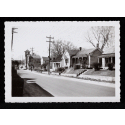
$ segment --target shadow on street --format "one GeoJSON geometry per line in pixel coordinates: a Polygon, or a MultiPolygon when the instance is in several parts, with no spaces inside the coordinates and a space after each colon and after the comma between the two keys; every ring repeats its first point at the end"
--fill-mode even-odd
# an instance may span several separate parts
{"type": "Polygon", "coordinates": [[[30,79],[32,78],[23,78],[24,80],[24,86],[23,93],[23,97],[53,97],[53,95],[52,95],[48,92],[42,88],[38,85],[36,83],[34,78],[30,79]],[[27,83],[28,79],[29,81],[32,80],[32,82],[31,83],[27,83]]]}

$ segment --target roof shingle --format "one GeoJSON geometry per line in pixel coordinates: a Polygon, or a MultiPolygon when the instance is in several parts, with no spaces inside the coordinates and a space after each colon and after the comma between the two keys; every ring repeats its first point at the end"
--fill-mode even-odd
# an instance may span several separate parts
{"type": "Polygon", "coordinates": [[[60,62],[62,59],[62,55],[58,55],[56,59],[55,60],[51,60],[51,62],[60,62]]]}
{"type": "Polygon", "coordinates": [[[109,48],[105,48],[102,54],[106,54],[115,53],[115,47],[111,47],[109,48]]]}
{"type": "Polygon", "coordinates": [[[68,51],[70,56],[74,56],[75,55],[80,51],[78,50],[70,50],[68,51]]]}
{"type": "Polygon", "coordinates": [[[83,49],[76,54],[75,57],[86,57],[86,55],[87,55],[95,50],[95,48],[91,48],[93,49],[83,49]]]}

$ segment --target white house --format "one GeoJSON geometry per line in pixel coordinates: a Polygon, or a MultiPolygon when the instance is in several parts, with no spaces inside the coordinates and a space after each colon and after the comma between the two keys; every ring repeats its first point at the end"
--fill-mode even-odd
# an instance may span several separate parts
{"type": "Polygon", "coordinates": [[[50,65],[51,71],[55,71],[57,68],[61,67],[65,67],[69,68],[70,66],[70,56],[67,50],[63,55],[59,55],[55,60],[54,58],[50,61],[50,65]]]}

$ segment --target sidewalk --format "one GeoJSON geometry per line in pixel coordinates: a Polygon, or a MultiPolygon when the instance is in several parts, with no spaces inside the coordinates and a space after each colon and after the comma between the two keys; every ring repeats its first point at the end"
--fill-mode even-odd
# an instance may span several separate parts
{"type": "MultiPolygon", "coordinates": [[[[95,81],[82,79],[78,77],[70,77],[72,76],[68,77],[59,75],[55,75],[51,74],[50,75],[36,72],[37,71],[32,71],[32,73],[39,75],[45,76],[44,75],[47,77],[50,77],[55,78],[68,80],[73,81],[83,82],[84,83],[97,85],[101,86],[105,86],[113,88],[115,88],[115,84],[113,83],[101,81],[95,81]]],[[[24,71],[31,72],[30,70],[26,70],[24,71]]],[[[69,75],[69,74],[68,73],[68,75],[69,75]]]]}

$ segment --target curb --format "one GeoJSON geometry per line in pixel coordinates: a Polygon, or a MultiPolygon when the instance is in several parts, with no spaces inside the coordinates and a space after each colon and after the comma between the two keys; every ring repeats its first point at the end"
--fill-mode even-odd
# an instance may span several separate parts
{"type": "Polygon", "coordinates": [[[94,76],[86,75],[82,75],[80,76],[79,77],[79,78],[87,80],[99,81],[99,82],[103,81],[101,82],[111,82],[115,83],[115,77],[111,77],[103,76],[94,76]]]}

